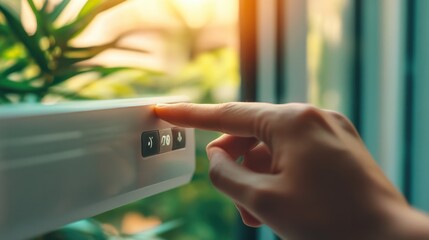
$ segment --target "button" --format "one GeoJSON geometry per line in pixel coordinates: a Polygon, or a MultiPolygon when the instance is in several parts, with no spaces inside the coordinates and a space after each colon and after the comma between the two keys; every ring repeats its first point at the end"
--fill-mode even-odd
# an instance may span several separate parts
{"type": "Polygon", "coordinates": [[[160,143],[160,153],[164,153],[172,150],[173,141],[172,140],[173,138],[171,129],[165,129],[159,131],[160,143]]]}
{"type": "Polygon", "coordinates": [[[159,134],[157,130],[153,131],[143,132],[141,136],[142,152],[142,156],[145,157],[146,157],[158,154],[160,151],[159,138],[159,134]]]}
{"type": "Polygon", "coordinates": [[[173,147],[172,149],[174,150],[182,148],[185,148],[186,144],[186,133],[185,129],[181,128],[174,128],[172,129],[173,139],[173,147]]]}

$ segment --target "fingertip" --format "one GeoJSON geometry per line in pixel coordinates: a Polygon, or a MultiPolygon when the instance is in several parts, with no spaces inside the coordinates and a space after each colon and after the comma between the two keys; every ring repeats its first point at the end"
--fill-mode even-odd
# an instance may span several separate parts
{"type": "Polygon", "coordinates": [[[211,180],[214,181],[220,177],[224,171],[225,165],[224,167],[225,164],[230,165],[230,163],[235,163],[231,157],[222,149],[218,147],[211,147],[207,149],[207,155],[210,162],[209,164],[210,168],[209,173],[211,180]]]}
{"type": "Polygon", "coordinates": [[[161,110],[174,108],[177,104],[175,103],[159,103],[155,105],[155,109],[157,110],[161,110]]]}
{"type": "Polygon", "coordinates": [[[261,226],[262,224],[256,217],[244,208],[241,206],[236,204],[238,210],[242,220],[244,224],[250,227],[256,228],[261,226]]]}
{"type": "Polygon", "coordinates": [[[166,103],[159,103],[155,105],[155,108],[162,108],[170,106],[172,104],[166,103]]]}
{"type": "Polygon", "coordinates": [[[223,154],[224,152],[223,150],[218,147],[213,146],[212,144],[208,144],[206,148],[206,152],[209,159],[210,160],[217,154],[223,154]]]}
{"type": "Polygon", "coordinates": [[[181,103],[159,103],[154,106],[154,111],[157,116],[158,117],[164,120],[175,123],[181,119],[182,117],[183,119],[182,112],[187,108],[185,107],[189,104],[181,103]]]}
{"type": "Polygon", "coordinates": [[[263,225],[262,224],[259,220],[258,220],[254,218],[250,217],[243,217],[243,214],[242,216],[242,220],[245,225],[249,227],[257,228],[263,225]]]}
{"type": "Polygon", "coordinates": [[[209,162],[209,177],[214,186],[221,190],[223,190],[226,186],[231,187],[235,181],[230,175],[234,169],[232,165],[233,161],[231,160],[230,156],[221,149],[217,147],[210,147],[207,151],[209,162]]]}
{"type": "Polygon", "coordinates": [[[167,110],[169,109],[171,104],[159,103],[154,106],[154,110],[155,114],[159,117],[162,117],[166,111],[167,110]]]}
{"type": "Polygon", "coordinates": [[[195,118],[189,117],[194,111],[195,104],[189,103],[157,103],[154,107],[155,114],[160,118],[174,124],[181,125],[190,125],[192,126],[202,120],[195,118]]]}

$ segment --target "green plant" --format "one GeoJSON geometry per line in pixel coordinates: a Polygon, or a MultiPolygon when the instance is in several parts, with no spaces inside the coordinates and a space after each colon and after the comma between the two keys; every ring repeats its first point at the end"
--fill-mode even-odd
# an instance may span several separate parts
{"type": "Polygon", "coordinates": [[[120,232],[112,226],[109,228],[104,226],[98,222],[92,219],[85,219],[64,226],[59,230],[48,233],[36,238],[35,240],[67,239],[74,240],[163,240],[157,236],[161,234],[172,230],[182,225],[182,221],[178,220],[174,220],[163,223],[155,227],[133,234],[125,234],[120,232]]]}
{"type": "MultiPolygon", "coordinates": [[[[82,63],[111,48],[122,48],[117,45],[122,36],[108,43],[102,45],[78,48],[71,45],[71,40],[80,34],[93,20],[99,14],[125,1],[126,0],[88,0],[74,19],[61,27],[54,24],[71,0],[63,0],[51,8],[49,0],[45,0],[42,6],[38,8],[33,0],[27,0],[36,21],[37,27],[33,34],[28,33],[21,22],[19,10],[12,8],[5,2],[0,0],[0,103],[7,103],[31,101],[40,101],[48,94],[53,94],[73,99],[81,99],[85,97],[79,95],[79,91],[68,91],[58,86],[71,78],[81,74],[90,73],[96,73],[98,77],[94,81],[123,70],[130,70],[128,67],[107,67],[91,64],[82,63]]],[[[83,87],[86,87],[93,82],[91,82],[83,87]]]]}
{"type": "MultiPolygon", "coordinates": [[[[31,8],[37,27],[34,33],[30,33],[25,30],[17,9],[9,7],[5,2],[21,2],[14,0],[0,0],[0,104],[7,103],[50,100],[50,96],[54,95],[69,99],[101,98],[118,97],[97,94],[97,90],[115,87],[128,87],[136,92],[125,92],[121,97],[164,95],[185,95],[197,102],[212,102],[232,100],[229,93],[235,91],[239,87],[238,58],[235,50],[226,46],[199,52],[194,48],[195,38],[202,31],[186,28],[179,38],[169,38],[165,40],[168,44],[185,42],[184,47],[190,47],[189,62],[180,70],[172,74],[158,74],[146,69],[132,69],[142,72],[146,77],[134,81],[135,75],[127,76],[131,68],[123,67],[107,68],[97,65],[88,65],[85,61],[111,48],[121,48],[117,44],[119,39],[103,45],[84,48],[77,48],[71,45],[71,40],[79,35],[97,15],[126,0],[88,0],[75,19],[64,25],[54,24],[71,1],[63,0],[52,8],[47,0],[38,5],[36,0],[25,1],[31,8]],[[97,73],[97,76],[81,87],[70,89],[76,79],[87,73],[97,73]]],[[[236,217],[234,205],[215,191],[209,182],[207,174],[208,163],[205,158],[205,145],[218,135],[197,131],[197,169],[191,184],[148,198],[94,217],[68,225],[56,231],[45,234],[35,239],[178,239],[230,239],[233,234],[236,217]],[[103,228],[104,223],[112,225],[120,221],[127,212],[138,212],[147,216],[157,216],[163,223],[147,231],[133,235],[118,233],[120,224],[115,225],[117,232],[112,233],[103,228]]],[[[173,17],[180,17],[177,13],[172,12],[173,17]]],[[[169,5],[174,1],[166,1],[169,5]]],[[[177,19],[183,24],[183,20],[177,19]]]]}

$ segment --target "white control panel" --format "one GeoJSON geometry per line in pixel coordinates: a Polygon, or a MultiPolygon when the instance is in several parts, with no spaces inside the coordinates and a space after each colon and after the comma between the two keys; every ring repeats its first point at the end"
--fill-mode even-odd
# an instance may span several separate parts
{"type": "Polygon", "coordinates": [[[142,99],[78,102],[49,105],[36,104],[17,106],[0,106],[0,239],[24,239],[59,227],[70,222],[89,217],[140,199],[187,183],[191,180],[195,167],[195,145],[193,129],[177,127],[158,119],[153,110],[154,104],[187,101],[182,98],[167,97],[142,99]]]}

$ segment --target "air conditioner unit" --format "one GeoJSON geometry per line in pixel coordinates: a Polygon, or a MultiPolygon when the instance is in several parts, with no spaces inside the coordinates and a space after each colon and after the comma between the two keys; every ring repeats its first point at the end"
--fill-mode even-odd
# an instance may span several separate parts
{"type": "Polygon", "coordinates": [[[51,105],[36,104],[0,107],[0,239],[24,239],[57,228],[67,223],[92,216],[128,203],[184,184],[190,181],[195,169],[195,146],[193,129],[176,127],[157,118],[153,110],[154,104],[187,101],[183,98],[169,97],[126,100],[76,102],[51,105]]]}

